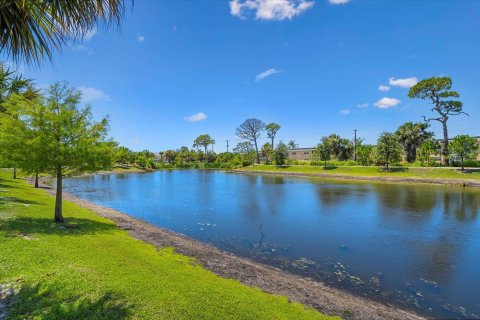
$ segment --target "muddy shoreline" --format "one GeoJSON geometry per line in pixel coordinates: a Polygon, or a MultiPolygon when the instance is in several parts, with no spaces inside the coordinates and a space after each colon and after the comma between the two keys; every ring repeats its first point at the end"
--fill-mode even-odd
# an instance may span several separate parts
{"type": "Polygon", "coordinates": [[[360,176],[339,174],[317,173],[305,173],[287,172],[252,170],[247,170],[235,169],[228,172],[240,174],[257,174],[270,175],[287,176],[298,177],[319,178],[330,179],[347,180],[366,181],[389,182],[412,183],[459,186],[466,187],[480,187],[480,181],[469,179],[453,179],[431,178],[420,178],[398,177],[367,176],[360,176]]]}
{"type": "MultiPolygon", "coordinates": [[[[344,319],[425,319],[415,313],[358,296],[333,288],[314,280],[289,273],[285,271],[222,251],[210,245],[192,239],[184,235],[152,225],[111,208],[103,207],[81,199],[68,193],[64,193],[64,200],[72,202],[80,206],[91,210],[97,214],[113,221],[120,228],[127,231],[130,235],[137,239],[153,245],[158,248],[173,247],[176,252],[194,258],[200,264],[207,269],[222,277],[234,279],[246,285],[259,288],[264,291],[272,294],[286,296],[289,300],[299,302],[316,309],[325,314],[340,316],[344,319]]],[[[47,192],[54,195],[56,189],[46,188],[47,192]]]]}

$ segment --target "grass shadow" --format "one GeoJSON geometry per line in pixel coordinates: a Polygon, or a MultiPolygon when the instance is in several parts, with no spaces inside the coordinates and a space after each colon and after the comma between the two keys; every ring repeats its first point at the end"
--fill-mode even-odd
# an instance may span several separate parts
{"type": "Polygon", "coordinates": [[[20,234],[42,234],[66,236],[71,236],[91,234],[111,232],[119,229],[115,224],[102,222],[83,218],[66,218],[64,223],[61,224],[53,222],[53,211],[52,213],[52,219],[42,218],[37,218],[17,217],[17,218],[0,221],[0,229],[6,232],[7,236],[14,236],[20,234]]]}
{"type": "Polygon", "coordinates": [[[126,319],[131,317],[135,306],[118,293],[110,292],[105,293],[99,297],[92,298],[81,295],[71,296],[62,295],[64,291],[59,284],[49,286],[37,284],[35,285],[23,285],[19,291],[8,298],[11,302],[9,307],[10,311],[9,319],[26,319],[26,318],[57,319],[126,319]]]}
{"type": "Polygon", "coordinates": [[[334,170],[338,168],[337,166],[332,166],[334,165],[330,166],[323,167],[323,170],[334,170]]]}
{"type": "Polygon", "coordinates": [[[45,205],[42,203],[40,203],[36,201],[21,199],[14,197],[0,197],[0,205],[5,204],[9,202],[11,202],[23,204],[29,204],[29,205],[33,204],[40,205],[45,205]]]}
{"type": "Polygon", "coordinates": [[[476,169],[466,169],[462,171],[460,170],[458,170],[459,172],[469,174],[476,173],[480,173],[480,168],[476,169]]]}
{"type": "Polygon", "coordinates": [[[291,167],[291,165],[276,165],[275,167],[278,169],[287,169],[291,167]]]}
{"type": "Polygon", "coordinates": [[[0,178],[0,189],[4,189],[19,188],[10,184],[5,184],[1,182],[6,180],[0,178]]]}
{"type": "Polygon", "coordinates": [[[409,171],[409,168],[403,167],[391,167],[387,169],[388,168],[383,167],[378,169],[378,172],[389,172],[393,173],[398,172],[405,172],[409,171]]]}

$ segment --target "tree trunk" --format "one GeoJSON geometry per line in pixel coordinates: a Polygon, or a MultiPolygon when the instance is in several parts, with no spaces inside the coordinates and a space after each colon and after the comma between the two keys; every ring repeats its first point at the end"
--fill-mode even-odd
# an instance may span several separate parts
{"type": "Polygon", "coordinates": [[[462,155],[461,160],[461,170],[464,171],[464,158],[462,155]]]}
{"type": "Polygon", "coordinates": [[[411,163],[415,161],[416,159],[416,145],[412,143],[412,144],[409,145],[407,151],[407,162],[411,163]]]}
{"type": "Polygon", "coordinates": [[[35,172],[35,188],[38,188],[39,186],[39,179],[38,168],[35,172]]]}
{"type": "Polygon", "coordinates": [[[443,137],[443,142],[441,150],[444,165],[447,166],[449,165],[449,159],[448,154],[449,156],[448,146],[449,142],[448,137],[447,118],[442,121],[443,129],[443,133],[444,139],[443,137]]]}
{"type": "Polygon", "coordinates": [[[274,138],[272,135],[271,142],[272,150],[274,147],[274,138]]]}
{"type": "Polygon", "coordinates": [[[260,159],[258,151],[258,147],[256,139],[254,141],[256,153],[257,164],[260,164],[260,159]]]}
{"type": "Polygon", "coordinates": [[[13,174],[13,178],[16,179],[17,178],[17,174],[16,167],[12,168],[14,169],[13,174]]]}
{"type": "Polygon", "coordinates": [[[56,195],[55,210],[55,214],[54,221],[57,222],[64,222],[64,220],[62,212],[62,184],[63,180],[62,173],[62,167],[59,165],[57,165],[56,173],[57,177],[56,195]]]}

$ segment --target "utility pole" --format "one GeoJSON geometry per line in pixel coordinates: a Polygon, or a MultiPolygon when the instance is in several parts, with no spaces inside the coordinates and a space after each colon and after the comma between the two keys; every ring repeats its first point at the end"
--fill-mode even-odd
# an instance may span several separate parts
{"type": "Polygon", "coordinates": [[[227,144],[227,154],[229,151],[229,140],[225,140],[227,144]]]}
{"type": "Polygon", "coordinates": [[[356,148],[357,150],[357,129],[354,129],[354,161],[358,160],[357,159],[356,148]]]}

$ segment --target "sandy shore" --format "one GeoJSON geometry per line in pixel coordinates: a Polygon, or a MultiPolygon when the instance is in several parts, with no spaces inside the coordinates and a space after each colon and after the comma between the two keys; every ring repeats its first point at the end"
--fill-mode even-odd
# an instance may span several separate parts
{"type": "Polygon", "coordinates": [[[340,174],[318,173],[305,173],[287,172],[252,170],[247,170],[235,169],[228,172],[243,174],[261,174],[285,176],[308,177],[331,179],[366,181],[391,182],[412,183],[434,184],[439,185],[452,185],[468,187],[480,187],[480,181],[471,179],[453,179],[431,178],[422,178],[400,177],[367,176],[361,176],[340,174]]]}
{"type": "MultiPolygon", "coordinates": [[[[337,315],[345,319],[425,319],[414,313],[364,298],[327,286],[321,282],[288,273],[288,272],[222,251],[214,247],[192,239],[184,235],[155,226],[110,208],[100,206],[81,199],[70,194],[64,192],[64,200],[73,202],[82,207],[92,210],[97,214],[113,221],[121,228],[137,239],[141,240],[160,248],[173,247],[178,253],[195,258],[197,262],[207,269],[222,277],[235,279],[246,285],[259,288],[264,291],[272,294],[286,296],[292,301],[296,301],[312,307],[325,314],[337,315]]],[[[46,189],[50,194],[55,195],[55,189],[46,189]]]]}

